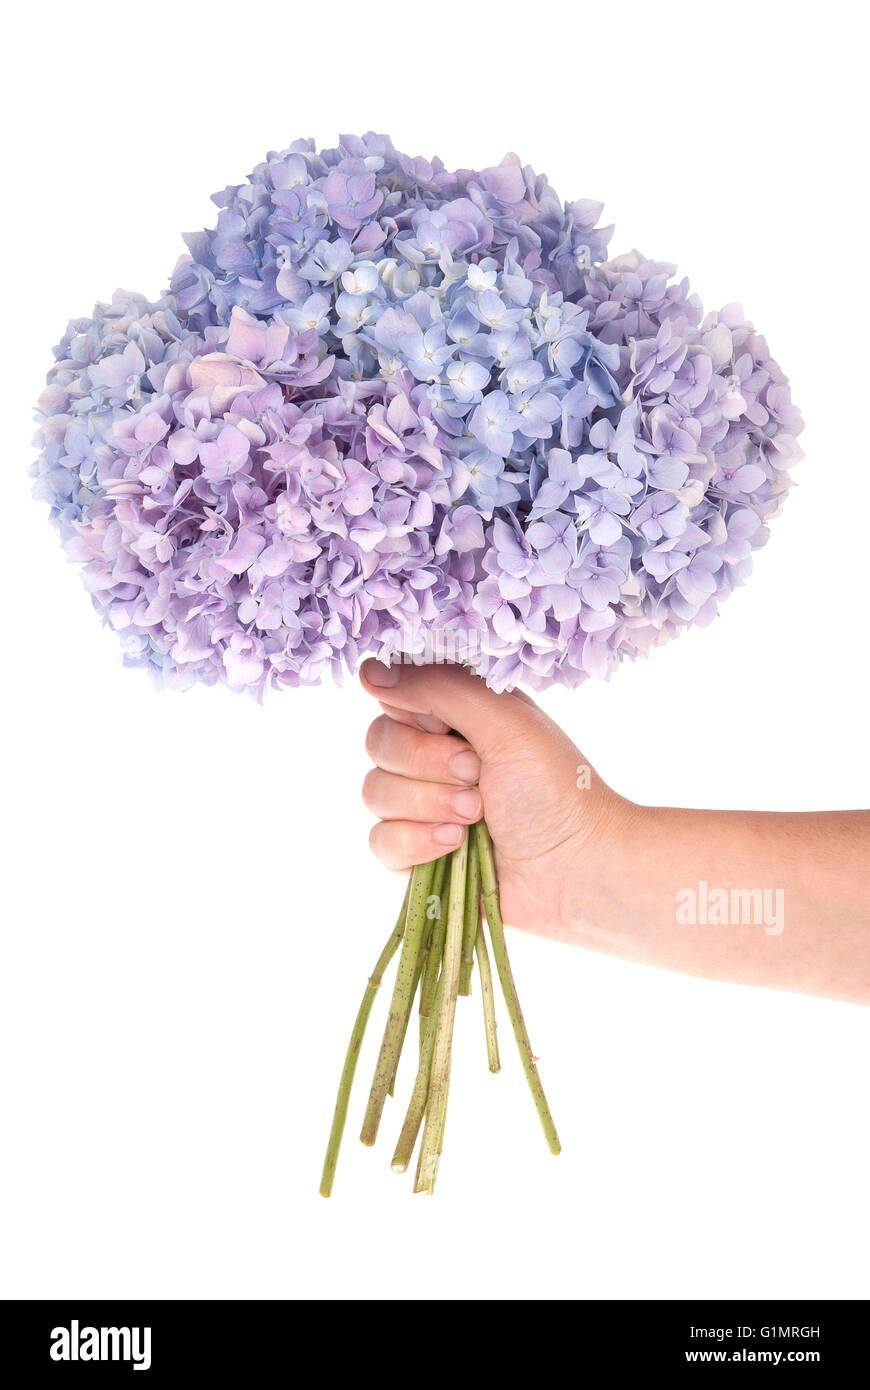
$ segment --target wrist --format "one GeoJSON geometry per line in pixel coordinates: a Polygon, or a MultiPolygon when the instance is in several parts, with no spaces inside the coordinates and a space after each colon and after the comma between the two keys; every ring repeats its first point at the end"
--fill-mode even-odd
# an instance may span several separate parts
{"type": "Polygon", "coordinates": [[[561,898],[559,914],[561,939],[587,948],[608,951],[616,950],[628,924],[624,910],[631,879],[636,868],[637,846],[649,843],[649,824],[654,809],[636,804],[608,789],[586,829],[574,839],[561,880],[561,898]]]}

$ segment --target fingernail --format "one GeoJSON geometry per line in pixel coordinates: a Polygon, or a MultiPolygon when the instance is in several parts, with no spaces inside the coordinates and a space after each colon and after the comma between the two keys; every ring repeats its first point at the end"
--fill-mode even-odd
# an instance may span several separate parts
{"type": "Polygon", "coordinates": [[[463,832],[462,827],[454,824],[444,824],[434,827],[432,837],[435,843],[444,846],[455,846],[459,844],[462,838],[463,832]]]}
{"type": "Polygon", "coordinates": [[[469,788],[455,794],[452,801],[452,805],[455,812],[464,819],[473,820],[479,816],[482,806],[480,794],[476,789],[469,788]]]}
{"type": "Polygon", "coordinates": [[[415,716],[417,725],[421,730],[432,733],[441,733],[445,731],[447,727],[444,721],[434,716],[421,714],[415,716]]]}
{"type": "Polygon", "coordinates": [[[365,663],[364,673],[368,682],[375,687],[384,688],[396,686],[399,676],[399,671],[397,667],[387,666],[376,660],[371,660],[365,663]]]}
{"type": "Polygon", "coordinates": [[[451,760],[450,767],[452,772],[459,780],[469,783],[476,783],[479,777],[481,766],[480,759],[472,750],[467,749],[455,755],[451,760]]]}

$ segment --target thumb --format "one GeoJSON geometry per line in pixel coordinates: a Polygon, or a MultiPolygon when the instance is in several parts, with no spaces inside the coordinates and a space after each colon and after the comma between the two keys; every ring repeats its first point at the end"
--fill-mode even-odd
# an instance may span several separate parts
{"type": "Polygon", "coordinates": [[[491,690],[480,677],[459,666],[450,664],[419,666],[398,664],[389,666],[371,658],[362,666],[361,679],[366,691],[384,704],[410,713],[438,718],[465,737],[484,761],[495,761],[525,743],[544,715],[526,695],[516,692],[498,694],[491,690]]]}

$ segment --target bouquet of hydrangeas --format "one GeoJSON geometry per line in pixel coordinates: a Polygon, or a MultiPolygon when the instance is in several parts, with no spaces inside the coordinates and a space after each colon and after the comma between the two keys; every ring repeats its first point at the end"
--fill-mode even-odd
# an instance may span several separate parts
{"type": "MultiPolygon", "coordinates": [[[[169,685],[219,681],[260,694],[269,686],[310,684],[355,668],[363,655],[424,661],[446,655],[469,665],[496,690],[608,677],[622,657],[643,655],[693,622],[707,623],[748,569],[787,490],[801,424],[784,375],[738,305],[708,315],[672,266],[631,254],[605,261],[611,230],[596,227],[602,205],[584,200],[562,204],[546,181],[513,156],[478,173],[401,155],[385,137],[370,134],[318,153],[309,140],[268,156],[245,183],[217,194],[217,226],[192,236],[159,301],[123,292],[67,327],[40,400],[36,494],[47,501],[98,610],[120,636],[128,664],[147,666],[169,685]]],[[[414,871],[399,920],[369,982],[347,1053],[321,1191],[330,1192],[353,1073],[372,1000],[391,955],[401,947],[396,981],[361,1138],[373,1143],[419,992],[418,1073],[393,1165],[406,1168],[422,1126],[416,1190],[432,1190],[441,1149],[457,994],[469,992],[473,960],[478,962],[490,1068],[498,1069],[491,973],[483,920],[530,1086],[552,1151],[559,1147],[519,1007],[504,943],[492,846],[484,823],[454,853],[414,871]]]]}

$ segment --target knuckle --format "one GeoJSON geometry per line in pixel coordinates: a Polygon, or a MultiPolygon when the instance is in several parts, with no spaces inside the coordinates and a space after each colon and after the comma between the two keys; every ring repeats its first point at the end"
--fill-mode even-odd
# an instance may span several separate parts
{"type": "Polygon", "coordinates": [[[372,828],[369,834],[369,849],[382,864],[389,868],[395,867],[394,858],[389,852],[390,846],[384,822],[378,822],[372,828]]]}
{"type": "Polygon", "coordinates": [[[409,751],[409,773],[424,781],[432,781],[434,776],[440,776],[445,761],[443,745],[446,741],[446,736],[419,733],[414,733],[409,751]]]}
{"type": "Polygon", "coordinates": [[[363,781],[362,788],[362,799],[365,806],[372,812],[376,812],[376,803],[378,779],[378,773],[377,769],[372,769],[366,775],[363,781]]]}
{"type": "Polygon", "coordinates": [[[372,722],[367,731],[365,741],[366,753],[373,761],[377,760],[378,751],[383,746],[384,726],[388,716],[380,715],[372,722]]]}
{"type": "Polygon", "coordinates": [[[428,797],[428,789],[425,783],[417,781],[409,781],[405,790],[407,801],[406,815],[409,820],[418,821],[425,818],[426,804],[428,797]]]}

